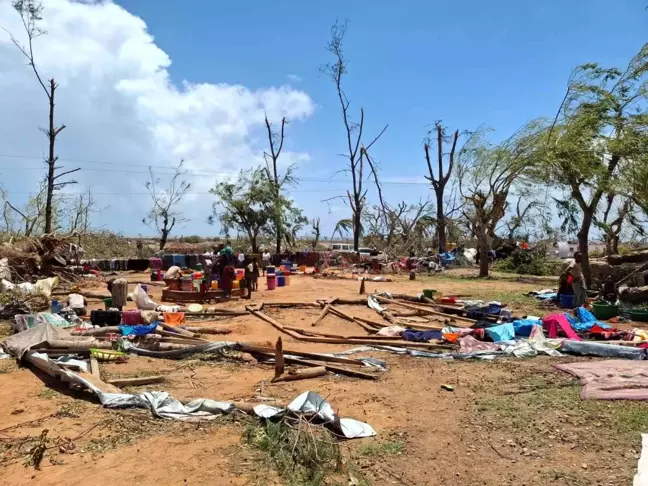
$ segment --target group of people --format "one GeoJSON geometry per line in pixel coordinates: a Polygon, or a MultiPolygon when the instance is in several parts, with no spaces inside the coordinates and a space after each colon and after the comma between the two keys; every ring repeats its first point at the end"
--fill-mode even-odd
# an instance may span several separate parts
{"type": "Polygon", "coordinates": [[[218,280],[220,289],[223,291],[223,297],[230,297],[231,293],[236,276],[237,263],[243,266],[245,272],[244,277],[244,286],[247,290],[246,298],[250,299],[253,291],[258,291],[258,279],[262,271],[264,276],[266,269],[269,264],[271,256],[269,252],[263,251],[260,260],[258,256],[251,258],[242,254],[235,257],[231,245],[228,243],[219,245],[214,252],[214,257],[209,275],[210,275],[209,285],[214,280],[218,280]]]}

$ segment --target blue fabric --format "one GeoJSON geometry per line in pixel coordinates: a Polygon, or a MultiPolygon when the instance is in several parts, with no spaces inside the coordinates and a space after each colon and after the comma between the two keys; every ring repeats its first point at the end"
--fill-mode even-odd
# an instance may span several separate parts
{"type": "Polygon", "coordinates": [[[597,320],[595,316],[593,314],[583,307],[578,307],[576,310],[576,316],[581,323],[595,322],[597,320]]]}
{"type": "Polygon", "coordinates": [[[595,324],[604,329],[612,329],[612,327],[605,323],[596,320],[595,316],[586,309],[582,307],[580,307],[575,310],[578,317],[575,317],[568,312],[564,314],[567,319],[576,332],[588,332],[593,326],[595,324]]]}
{"type": "Polygon", "coordinates": [[[515,336],[515,331],[513,323],[506,323],[493,327],[485,329],[488,336],[492,338],[494,342],[498,342],[502,341],[513,340],[515,336]]]}
{"type": "Polygon", "coordinates": [[[537,295],[536,298],[537,299],[543,301],[551,300],[555,300],[557,297],[557,293],[553,292],[554,293],[549,293],[537,295]]]}
{"type": "Polygon", "coordinates": [[[533,329],[533,327],[537,325],[542,326],[542,321],[533,319],[520,319],[512,322],[516,336],[529,337],[533,329]]]}
{"type": "Polygon", "coordinates": [[[132,336],[130,335],[139,336],[143,336],[147,334],[152,333],[157,328],[158,324],[157,322],[150,325],[137,325],[133,326],[123,325],[119,326],[123,336],[132,336]]]}
{"type": "Polygon", "coordinates": [[[427,342],[434,339],[441,339],[443,336],[442,331],[437,330],[421,331],[417,331],[408,329],[404,331],[402,336],[404,340],[408,341],[417,342],[427,342]]]}
{"type": "Polygon", "coordinates": [[[479,320],[485,317],[496,317],[500,314],[502,307],[495,304],[491,304],[487,306],[467,308],[467,317],[472,319],[479,320]]]}

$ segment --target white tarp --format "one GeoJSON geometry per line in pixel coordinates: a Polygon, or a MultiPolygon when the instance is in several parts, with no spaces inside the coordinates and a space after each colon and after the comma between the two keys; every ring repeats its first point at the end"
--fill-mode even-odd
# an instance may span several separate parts
{"type": "Polygon", "coordinates": [[[642,434],[642,449],[640,458],[638,462],[637,474],[634,477],[633,486],[648,486],[648,434],[642,434]]]}

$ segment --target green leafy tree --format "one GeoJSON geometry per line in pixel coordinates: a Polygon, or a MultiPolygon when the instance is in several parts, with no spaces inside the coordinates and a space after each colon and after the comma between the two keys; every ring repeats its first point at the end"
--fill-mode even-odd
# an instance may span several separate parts
{"type": "Polygon", "coordinates": [[[508,208],[508,199],[513,190],[530,184],[533,165],[533,157],[537,147],[539,125],[534,122],[523,127],[511,137],[496,146],[484,141],[482,135],[473,137],[471,144],[460,156],[457,171],[460,188],[460,193],[467,204],[464,214],[470,221],[469,226],[477,238],[480,261],[479,277],[488,277],[489,271],[488,252],[498,224],[505,216],[508,208]]]}
{"type": "Polygon", "coordinates": [[[272,220],[274,214],[273,195],[272,190],[268,185],[266,175],[262,169],[258,169],[251,171],[241,171],[236,181],[225,181],[217,183],[209,192],[219,199],[213,204],[213,214],[207,219],[211,225],[218,219],[224,232],[229,236],[232,230],[246,234],[249,240],[253,253],[258,253],[258,244],[260,236],[266,231],[268,225],[272,220]]]}
{"type": "Polygon", "coordinates": [[[648,151],[648,118],[644,110],[648,88],[646,74],[648,67],[648,43],[632,59],[625,69],[604,68],[594,63],[587,64],[577,67],[570,77],[566,94],[551,126],[547,128],[540,168],[541,180],[565,191],[567,196],[562,202],[563,209],[568,209],[570,219],[576,217],[575,208],[580,219],[577,235],[579,250],[582,255],[582,266],[586,284],[592,284],[588,247],[591,228],[595,223],[600,204],[605,196],[626,191],[631,192],[632,197],[641,200],[638,186],[627,183],[639,169],[638,165],[645,163],[645,155],[648,151]]]}

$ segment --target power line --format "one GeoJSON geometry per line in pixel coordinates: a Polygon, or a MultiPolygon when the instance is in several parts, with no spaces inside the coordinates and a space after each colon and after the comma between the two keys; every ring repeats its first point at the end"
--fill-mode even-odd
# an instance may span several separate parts
{"type": "MultiPolygon", "coordinates": [[[[193,177],[203,177],[214,174],[227,175],[238,175],[238,172],[227,172],[200,170],[187,170],[182,173],[182,176],[193,177]]],[[[149,174],[149,171],[136,171],[108,169],[81,168],[82,171],[91,172],[127,173],[140,174],[149,174]]],[[[391,185],[430,185],[425,181],[384,181],[380,184],[391,185]]],[[[345,180],[335,179],[322,179],[303,177],[298,177],[299,181],[328,183],[337,182],[346,182],[345,180]]],[[[4,167],[0,166],[0,172],[4,170],[36,170],[41,171],[44,167],[4,167]]],[[[176,172],[156,172],[155,175],[174,175],[176,172]]]]}

